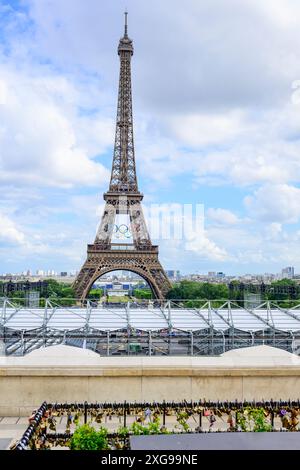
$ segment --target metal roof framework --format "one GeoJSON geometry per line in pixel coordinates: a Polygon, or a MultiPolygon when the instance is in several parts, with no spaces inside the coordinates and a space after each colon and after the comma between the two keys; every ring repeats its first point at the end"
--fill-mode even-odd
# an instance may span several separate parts
{"type": "Polygon", "coordinates": [[[300,304],[290,309],[281,308],[269,301],[264,302],[254,309],[242,308],[232,301],[226,301],[217,308],[213,306],[217,303],[206,301],[198,308],[187,308],[181,303],[170,301],[154,304],[150,302],[146,308],[129,301],[124,307],[111,308],[103,306],[94,306],[88,301],[86,306],[70,307],[63,307],[47,300],[44,308],[31,308],[21,307],[5,299],[0,311],[0,339],[5,355],[23,355],[35,349],[58,344],[72,345],[93,350],[102,355],[128,355],[132,354],[153,355],[216,355],[231,349],[262,344],[267,344],[293,352],[300,352],[300,304]]]}

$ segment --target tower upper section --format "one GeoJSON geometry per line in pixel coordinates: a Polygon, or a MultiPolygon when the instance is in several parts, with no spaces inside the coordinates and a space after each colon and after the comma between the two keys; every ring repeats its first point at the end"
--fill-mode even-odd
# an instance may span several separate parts
{"type": "Polygon", "coordinates": [[[136,173],[133,128],[132,105],[131,72],[131,58],[133,54],[133,41],[128,37],[127,12],[125,14],[125,21],[124,36],[119,40],[118,52],[120,59],[120,70],[118,100],[115,139],[111,177],[109,191],[116,193],[138,193],[138,189],[136,173]]]}

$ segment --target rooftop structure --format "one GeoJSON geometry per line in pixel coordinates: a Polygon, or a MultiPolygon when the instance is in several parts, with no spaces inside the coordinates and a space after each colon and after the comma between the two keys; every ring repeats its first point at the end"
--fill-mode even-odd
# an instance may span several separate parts
{"type": "Polygon", "coordinates": [[[23,355],[41,347],[61,344],[74,346],[92,350],[101,355],[109,356],[120,355],[176,355],[189,356],[221,354],[231,349],[262,345],[271,345],[297,354],[300,349],[300,305],[286,310],[268,301],[252,309],[241,308],[233,302],[225,302],[217,308],[212,306],[216,303],[205,302],[198,308],[186,308],[183,303],[173,302],[145,302],[141,305],[134,302],[115,306],[94,306],[89,302],[83,307],[62,307],[46,301],[45,308],[26,308],[15,305],[6,299],[1,307],[0,340],[3,355],[23,355]]]}

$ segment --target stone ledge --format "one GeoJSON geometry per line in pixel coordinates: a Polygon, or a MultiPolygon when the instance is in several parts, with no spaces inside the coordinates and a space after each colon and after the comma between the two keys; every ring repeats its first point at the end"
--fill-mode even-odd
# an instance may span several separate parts
{"type": "Polygon", "coordinates": [[[74,367],[58,366],[52,367],[30,366],[24,367],[10,366],[0,368],[0,378],[5,377],[10,377],[37,376],[41,377],[58,376],[71,376],[76,377],[80,376],[107,377],[140,377],[144,376],[153,377],[188,377],[207,376],[211,377],[216,376],[294,376],[300,376],[300,366],[281,367],[277,366],[259,367],[210,367],[208,366],[200,368],[180,367],[173,366],[171,367],[122,367],[117,368],[106,367],[108,368],[72,366],[74,367]]]}

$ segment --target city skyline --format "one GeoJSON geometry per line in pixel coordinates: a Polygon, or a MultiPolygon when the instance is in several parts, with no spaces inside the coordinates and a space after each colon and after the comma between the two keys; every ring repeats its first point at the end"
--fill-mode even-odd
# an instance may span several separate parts
{"type": "MultiPolygon", "coordinates": [[[[194,272],[181,272],[180,270],[172,269],[165,269],[168,276],[178,280],[190,277],[197,277],[205,279],[219,279],[219,280],[231,278],[250,279],[270,278],[279,279],[287,278],[291,279],[300,277],[300,273],[296,271],[294,266],[282,267],[279,272],[248,273],[240,274],[237,273],[233,274],[224,273],[223,271],[215,271],[199,272],[198,270],[194,272]]],[[[50,270],[39,269],[35,270],[27,269],[19,272],[0,272],[0,277],[42,277],[40,278],[47,277],[76,277],[79,271],[68,271],[60,269],[59,270],[49,269],[50,270]]],[[[120,270],[107,273],[103,278],[110,275],[112,276],[116,274],[120,276],[122,272],[122,277],[131,276],[141,277],[139,275],[127,270],[120,270]]]]}
{"type": "MultiPolygon", "coordinates": [[[[204,204],[206,230],[188,244],[183,240],[158,240],[162,263],[166,269],[178,269],[183,272],[222,271],[231,274],[278,272],[286,265],[299,266],[300,218],[300,152],[299,39],[300,14],[291,1],[244,2],[241,6],[230,0],[196,2],[189,0],[184,8],[178,1],[153,2],[141,7],[137,1],[128,1],[130,35],[134,40],[136,50],[133,62],[133,97],[137,171],[146,206],[160,203],[164,209],[185,204],[204,204]]],[[[119,0],[112,4],[91,0],[87,9],[83,2],[50,0],[46,5],[36,0],[0,1],[1,36],[0,41],[0,118],[2,132],[0,136],[0,184],[2,195],[0,203],[0,271],[5,272],[23,271],[25,265],[34,271],[41,267],[57,270],[64,258],[65,271],[78,271],[84,259],[87,242],[92,242],[102,209],[102,193],[107,189],[112,157],[118,70],[116,47],[122,29],[124,5],[119,0]]]]}

